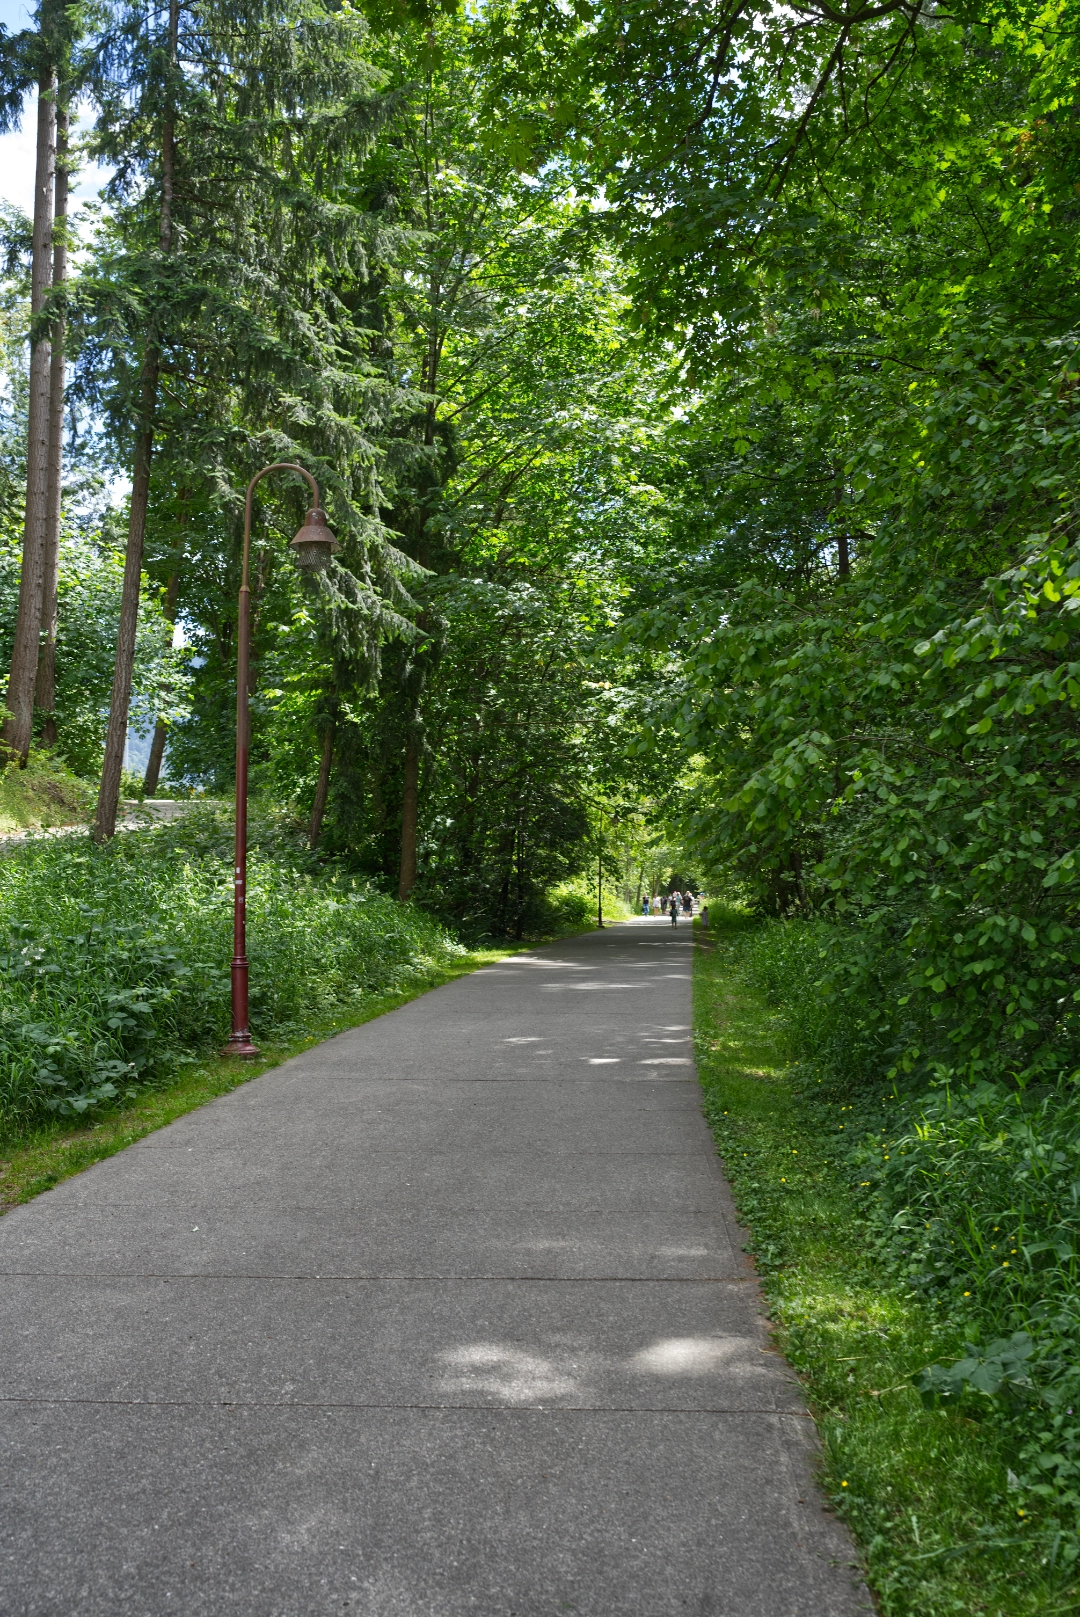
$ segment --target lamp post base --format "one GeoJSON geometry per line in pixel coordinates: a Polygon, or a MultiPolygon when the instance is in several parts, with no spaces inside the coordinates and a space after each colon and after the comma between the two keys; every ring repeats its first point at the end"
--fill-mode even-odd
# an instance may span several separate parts
{"type": "Polygon", "coordinates": [[[244,1059],[254,1059],[261,1054],[260,1048],[253,1042],[249,1032],[233,1033],[226,1045],[219,1052],[220,1057],[232,1057],[244,1059]]]}

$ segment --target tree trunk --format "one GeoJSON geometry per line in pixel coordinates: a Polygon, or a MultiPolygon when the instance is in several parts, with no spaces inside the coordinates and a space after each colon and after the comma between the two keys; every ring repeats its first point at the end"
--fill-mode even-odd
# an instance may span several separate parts
{"type": "Polygon", "coordinates": [[[845,534],[840,534],[837,541],[838,553],[838,575],[842,578],[850,577],[850,555],[849,536],[845,534]]]}
{"type": "Polygon", "coordinates": [[[152,798],[156,795],[167,737],[167,728],[163,720],[159,717],[156,723],[144,777],[144,796],[152,798]]]}
{"type": "Polygon", "coordinates": [[[504,868],[504,874],[500,889],[499,902],[499,923],[505,934],[506,928],[510,883],[512,872],[512,866],[508,863],[504,868]]]}
{"type": "Polygon", "coordinates": [[[399,883],[399,901],[404,902],[410,897],[416,882],[417,866],[418,789],[420,750],[419,727],[415,722],[410,724],[406,744],[402,809],[401,853],[399,883]]]}
{"type": "MultiPolygon", "coordinates": [[[[163,720],[159,717],[156,724],[144,778],[144,796],[153,797],[157,790],[167,737],[167,728],[163,720]]],[[[179,573],[174,573],[168,578],[163,606],[163,616],[171,625],[175,622],[179,585],[179,573]]]]}
{"type": "Polygon", "coordinates": [[[325,733],[315,794],[309,824],[309,847],[313,850],[317,847],[321,832],[327,802],[333,757],[336,724],[330,719],[325,733]]]}
{"type": "Polygon", "coordinates": [[[519,818],[516,834],[516,913],[514,934],[517,941],[521,940],[523,932],[524,884],[524,833],[520,816],[519,818]]]}
{"type": "Polygon", "coordinates": [[[115,830],[132,687],[141,577],[154,431],[153,414],[158,382],[159,351],[153,339],[144,360],[141,393],[141,416],[144,424],[137,441],[122,589],[120,620],[105,751],[93,836],[99,843],[113,836],[115,830]]]}
{"type": "MultiPolygon", "coordinates": [[[[159,330],[152,320],[144,354],[140,385],[139,428],[135,451],[118,640],[102,775],[93,835],[98,843],[114,836],[132,687],[142,563],[149,492],[160,359],[159,330]]],[[[162,186],[160,208],[160,247],[165,256],[172,250],[172,213],[175,146],[170,84],[161,138],[162,162],[162,186]]],[[[179,0],[170,0],[168,56],[170,79],[176,67],[179,14],[179,0]]]]}
{"type": "Polygon", "coordinates": [[[32,739],[35,685],[39,659],[45,555],[46,519],[49,480],[50,342],[38,323],[45,306],[52,274],[51,258],[56,144],[56,74],[51,67],[41,74],[39,85],[31,288],[31,353],[29,379],[26,506],[18,609],[6,701],[7,712],[0,737],[7,754],[24,766],[32,739]]]}
{"type": "MultiPolygon", "coordinates": [[[[41,626],[42,631],[34,705],[45,714],[41,738],[48,747],[57,744],[55,708],[59,551],[62,493],[63,416],[65,396],[65,316],[61,310],[54,321],[51,334],[48,467],[48,493],[46,509],[41,626]]],[[[52,285],[54,290],[64,285],[67,271],[66,221],[69,185],[67,166],[69,115],[65,87],[58,86],[52,285]]]]}

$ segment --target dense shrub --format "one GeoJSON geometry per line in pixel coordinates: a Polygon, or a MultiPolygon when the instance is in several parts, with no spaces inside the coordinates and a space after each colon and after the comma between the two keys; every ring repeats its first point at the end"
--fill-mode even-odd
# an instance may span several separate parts
{"type": "MultiPolygon", "coordinates": [[[[10,1131],[49,1114],[81,1114],[171,1076],[180,1062],[216,1048],[228,1034],[232,899],[231,826],[212,810],[195,810],[181,822],[125,834],[100,849],[84,836],[34,840],[0,859],[0,1128],[10,1131]]],[[[317,1024],[336,1009],[413,981],[462,948],[422,912],[389,900],[342,871],[321,866],[282,829],[269,822],[256,827],[249,865],[248,913],[253,1031],[263,1037],[317,1024]]]]}
{"type": "Polygon", "coordinates": [[[914,1007],[903,1017],[884,1011],[881,975],[868,959],[866,937],[833,922],[793,920],[765,923],[745,938],[741,968],[749,985],[781,1009],[788,1045],[801,1063],[807,1084],[821,1086],[825,1098],[854,1102],[868,1092],[878,1097],[883,1077],[903,1063],[904,1054],[921,1032],[914,1007]]]}
{"type": "MultiPolygon", "coordinates": [[[[565,886],[541,896],[534,902],[532,919],[532,931],[541,935],[587,929],[596,923],[596,895],[565,886]]],[[[605,895],[605,907],[610,910],[612,901],[605,895]]]]}
{"type": "Polygon", "coordinates": [[[994,1083],[918,1085],[895,1061],[895,1052],[874,1043],[881,1022],[856,994],[845,992],[845,959],[863,944],[837,924],[792,921],[762,925],[742,946],[742,968],[748,981],[776,1005],[798,1067],[802,1105],[817,1127],[825,1120],[836,1141],[836,1152],[864,1199],[867,1233],[885,1266],[953,1317],[967,1322],[968,1348],[958,1362],[917,1368],[916,1383],[927,1400],[960,1403],[971,1417],[1005,1425],[1011,1436],[1017,1509],[1038,1509],[1070,1532],[1059,1553],[1075,1556],[1080,1515],[1080,1092],[1070,1078],[1040,1085],[994,1083]]]}

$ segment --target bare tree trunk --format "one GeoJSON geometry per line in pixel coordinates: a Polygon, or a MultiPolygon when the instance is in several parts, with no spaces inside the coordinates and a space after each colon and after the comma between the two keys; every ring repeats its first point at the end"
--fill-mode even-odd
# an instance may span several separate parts
{"type": "Polygon", "coordinates": [[[313,851],[317,846],[320,836],[327,803],[333,756],[336,726],[332,718],[328,724],[325,734],[315,794],[309,824],[309,846],[313,851]]]}
{"type": "MultiPolygon", "coordinates": [[[[167,737],[167,727],[160,716],[156,723],[144,779],[144,796],[151,797],[156,795],[167,737]]],[[[175,623],[179,586],[179,573],[174,573],[168,578],[163,606],[163,615],[170,624],[175,623]]]]}
{"type": "Polygon", "coordinates": [[[144,796],[152,798],[156,795],[167,737],[167,728],[160,716],[156,722],[144,777],[144,796]]]}
{"type": "MultiPolygon", "coordinates": [[[[58,583],[62,491],[63,415],[65,395],[65,316],[61,310],[54,321],[51,336],[48,468],[48,493],[46,509],[41,622],[42,635],[36,681],[35,706],[45,714],[41,739],[50,747],[58,740],[55,714],[58,583]]],[[[64,285],[67,272],[66,222],[69,182],[67,167],[69,116],[65,87],[58,85],[52,285],[54,290],[64,285]]]]}
{"type": "Polygon", "coordinates": [[[842,578],[850,577],[850,555],[849,536],[845,534],[840,534],[837,541],[838,553],[838,575],[842,578]]]}
{"type": "Polygon", "coordinates": [[[399,884],[399,900],[403,902],[409,898],[415,885],[417,870],[418,785],[419,777],[420,740],[418,724],[410,724],[406,744],[402,809],[401,853],[399,884]]]}
{"type": "Polygon", "coordinates": [[[50,394],[50,342],[38,323],[45,306],[52,274],[51,256],[56,144],[56,74],[51,67],[42,72],[39,84],[31,289],[32,336],[29,380],[26,507],[18,610],[6,701],[7,712],[0,735],[6,753],[24,767],[32,738],[35,684],[38,665],[41,625],[48,483],[50,394]]]}
{"type": "Polygon", "coordinates": [[[516,833],[515,855],[516,873],[516,902],[515,939],[520,941],[523,933],[524,881],[524,834],[521,817],[519,817],[516,833]]]}
{"type": "Polygon", "coordinates": [[[93,835],[96,841],[108,840],[115,832],[132,685],[146,519],[154,432],[152,416],[157,391],[159,352],[153,341],[144,360],[141,395],[143,427],[137,443],[121,599],[121,611],[104,760],[93,835]]]}
{"type": "MultiPolygon", "coordinates": [[[[152,322],[143,359],[139,408],[139,432],[136,442],[118,640],[102,774],[93,835],[99,843],[115,834],[118,803],[132,686],[142,564],[149,493],[160,358],[158,331],[152,322]]],[[[175,149],[172,110],[167,110],[162,127],[162,187],[160,209],[160,244],[163,255],[172,252],[172,210],[175,149]]],[[[179,18],[179,0],[169,0],[169,73],[175,72],[179,18]]]]}

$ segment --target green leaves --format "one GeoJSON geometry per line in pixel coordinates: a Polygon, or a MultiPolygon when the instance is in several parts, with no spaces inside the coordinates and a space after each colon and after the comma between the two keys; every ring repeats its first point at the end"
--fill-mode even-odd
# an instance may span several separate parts
{"type": "MultiPolygon", "coordinates": [[[[42,840],[9,851],[0,865],[1,958],[6,966],[0,984],[0,1127],[24,1127],[46,1115],[85,1116],[148,1085],[170,1081],[185,1052],[208,1053],[220,1045],[228,1026],[232,827],[229,819],[197,807],[186,819],[149,831],[129,832],[103,849],[72,839],[42,840]]],[[[334,868],[320,869],[291,827],[255,816],[249,880],[253,1014],[263,1030],[294,1027],[363,997],[425,975],[430,961],[448,957],[458,949],[434,922],[412,907],[401,906],[334,868]]]]}
{"type": "Polygon", "coordinates": [[[1008,1338],[997,1339],[982,1349],[969,1344],[965,1357],[947,1366],[933,1364],[913,1375],[911,1379],[927,1408],[932,1408],[941,1403],[958,1402],[968,1389],[989,1399],[1001,1399],[1015,1402],[1033,1394],[1029,1362],[1036,1346],[1028,1332],[1016,1331],[1008,1338]]]}

